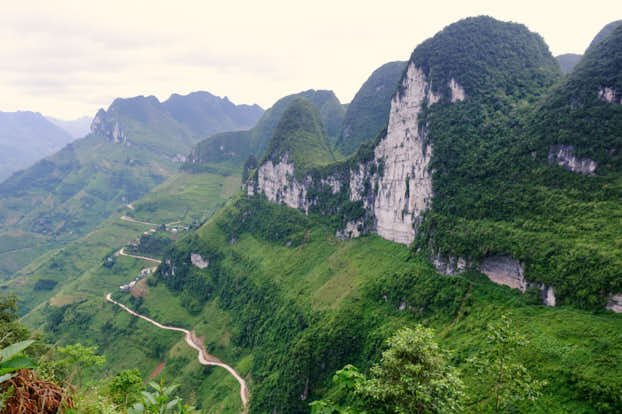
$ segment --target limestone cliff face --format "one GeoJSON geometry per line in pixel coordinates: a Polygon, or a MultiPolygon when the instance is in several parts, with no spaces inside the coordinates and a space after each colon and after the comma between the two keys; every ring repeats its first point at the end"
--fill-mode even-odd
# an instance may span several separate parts
{"type": "Polygon", "coordinates": [[[376,180],[378,190],[375,196],[373,209],[376,225],[376,232],[383,238],[405,244],[410,244],[414,239],[417,226],[424,211],[428,209],[432,198],[432,184],[431,175],[428,168],[432,153],[432,145],[426,142],[423,129],[419,125],[419,114],[428,96],[434,101],[438,98],[433,94],[423,72],[411,62],[401,85],[401,89],[392,99],[386,137],[379,142],[374,152],[376,165],[382,166],[381,171],[376,180]]]}
{"type": "Polygon", "coordinates": [[[127,134],[122,129],[118,121],[112,117],[104,110],[100,109],[97,113],[92,122],[90,128],[91,133],[103,136],[115,143],[127,144],[127,134]]]}
{"type": "MultiPolygon", "coordinates": [[[[429,164],[433,149],[432,144],[426,141],[425,128],[420,125],[419,115],[423,107],[439,101],[440,96],[434,94],[422,70],[410,63],[400,85],[392,100],[386,135],[377,144],[370,160],[362,161],[347,167],[346,177],[329,173],[320,177],[310,174],[302,178],[296,178],[294,165],[285,154],[276,164],[269,160],[259,166],[255,180],[249,183],[248,194],[262,193],[268,200],[307,212],[320,202],[308,190],[313,187],[313,194],[325,192],[348,199],[352,202],[362,202],[366,217],[345,224],[341,237],[355,237],[370,231],[375,232],[383,238],[407,245],[413,241],[423,213],[429,208],[433,193],[429,164]]],[[[464,90],[454,81],[458,96],[456,100],[464,99],[464,90]]]]}
{"type": "Polygon", "coordinates": [[[575,154],[575,148],[570,145],[554,145],[549,148],[548,161],[554,163],[565,169],[569,170],[569,171],[581,174],[588,175],[594,174],[598,165],[594,160],[587,158],[578,158],[575,154]]]}

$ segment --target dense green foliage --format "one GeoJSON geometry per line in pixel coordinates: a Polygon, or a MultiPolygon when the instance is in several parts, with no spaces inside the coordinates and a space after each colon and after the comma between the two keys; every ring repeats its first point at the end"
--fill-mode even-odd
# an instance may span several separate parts
{"type": "Polygon", "coordinates": [[[269,142],[264,160],[260,164],[270,159],[274,164],[279,163],[282,157],[288,155],[288,161],[295,165],[295,172],[301,174],[311,167],[324,165],[336,161],[332,152],[317,111],[309,101],[303,98],[297,98],[290,103],[280,120],[273,136],[269,142]]]}
{"type": "Polygon", "coordinates": [[[588,47],[587,51],[595,47],[604,40],[611,34],[620,26],[622,25],[622,20],[618,20],[609,23],[602,28],[593,39],[588,47]]]}
{"type": "Polygon", "coordinates": [[[266,111],[253,128],[247,131],[233,131],[214,135],[200,142],[192,151],[184,167],[191,171],[203,171],[224,163],[228,165],[235,165],[238,170],[251,154],[260,160],[264,155],[268,144],[275,133],[279,122],[289,104],[298,98],[307,98],[319,113],[320,122],[330,142],[334,143],[339,134],[345,111],[332,91],[320,90],[308,90],[299,93],[286,96],[278,100],[271,108],[266,111]]]}
{"type": "Polygon", "coordinates": [[[344,118],[339,138],[335,147],[344,155],[352,155],[362,143],[373,141],[381,130],[385,128],[388,120],[391,100],[397,88],[406,66],[406,62],[397,61],[384,64],[373,72],[356,94],[349,105],[344,118]]]}
{"type": "MultiPolygon", "coordinates": [[[[231,346],[252,352],[252,412],[307,412],[307,401],[333,395],[330,378],[334,372],[349,363],[358,365],[364,373],[380,358],[381,343],[400,327],[424,323],[437,329],[437,341],[456,350],[450,361],[464,372],[465,392],[469,400],[494,401],[489,389],[480,385],[481,373],[472,368],[471,358],[491,354],[497,345],[485,338],[490,326],[503,312],[509,313],[514,322],[511,329],[532,340],[530,346],[512,356],[514,362],[522,364],[535,381],[548,381],[539,399],[527,403],[532,412],[592,411],[589,401],[599,401],[620,408],[615,396],[622,386],[615,373],[619,368],[621,349],[614,333],[620,320],[612,315],[593,315],[570,309],[546,309],[529,303],[528,298],[505,288],[495,286],[474,274],[451,278],[438,277],[423,257],[412,257],[405,248],[375,237],[343,242],[336,241],[318,218],[257,199],[241,199],[227,207],[196,233],[180,241],[166,257],[172,261],[161,268],[161,280],[179,294],[180,301],[193,313],[200,303],[216,304],[229,315],[228,325],[232,331],[231,346]],[[208,269],[201,270],[189,265],[190,252],[198,252],[211,263],[208,269]],[[566,352],[569,346],[577,350],[563,359],[551,356],[566,352]],[[605,347],[593,345],[594,336],[606,341],[605,347]],[[608,353],[606,358],[596,357],[601,352],[608,353]]],[[[513,405],[523,413],[526,405],[513,405]]]]}
{"type": "Polygon", "coordinates": [[[438,54],[425,61],[429,49],[454,50],[456,33],[463,32],[450,26],[424,45],[422,56],[416,48],[413,59],[428,67],[440,79],[461,62],[465,66],[451,76],[464,83],[467,99],[457,104],[440,103],[430,107],[422,121],[434,149],[431,164],[435,197],[416,247],[478,261],[484,257],[497,254],[508,254],[525,263],[528,279],[554,286],[559,303],[573,303],[582,307],[603,308],[609,294],[622,290],[622,281],[619,277],[620,255],[620,179],[618,175],[603,175],[619,165],[621,108],[598,100],[598,86],[607,79],[615,82],[621,73],[619,55],[621,42],[613,36],[587,55],[571,75],[545,97],[558,77],[553,61],[540,38],[519,25],[494,23],[487,18],[467,19],[465,27],[472,29],[469,36],[459,38],[466,56],[486,56],[499,62],[492,69],[478,68],[478,63],[438,54]],[[593,177],[570,173],[548,163],[549,144],[575,145],[578,156],[589,155],[600,163],[598,177],[593,177]],[[478,20],[486,34],[491,24],[495,27],[492,33],[506,41],[488,45],[488,39],[472,27],[478,20]],[[525,56],[531,56],[524,66],[525,56]]]}

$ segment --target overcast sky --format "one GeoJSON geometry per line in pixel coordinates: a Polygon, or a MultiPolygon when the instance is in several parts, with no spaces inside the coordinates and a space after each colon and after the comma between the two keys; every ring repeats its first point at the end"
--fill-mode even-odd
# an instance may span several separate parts
{"type": "Polygon", "coordinates": [[[206,90],[220,96],[227,96],[236,103],[257,103],[266,108],[281,96],[309,88],[333,89],[342,102],[349,102],[360,86],[375,68],[389,61],[407,59],[415,46],[447,25],[463,17],[482,14],[522,23],[542,35],[555,55],[569,52],[582,53],[598,30],[608,22],[622,18],[622,0],[594,0],[587,2],[531,0],[514,1],[454,0],[367,1],[311,0],[303,1],[169,0],[41,1],[27,0],[13,1],[2,0],[0,18],[0,111],[32,110],[67,119],[92,114],[100,107],[106,107],[117,96],[155,95],[163,101],[172,93],[206,90]]]}

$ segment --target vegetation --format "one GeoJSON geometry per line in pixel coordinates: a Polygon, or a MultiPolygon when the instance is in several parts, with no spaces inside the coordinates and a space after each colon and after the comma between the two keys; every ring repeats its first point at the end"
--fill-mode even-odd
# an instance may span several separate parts
{"type": "Polygon", "coordinates": [[[339,138],[335,147],[344,155],[349,156],[355,152],[362,143],[373,141],[386,126],[388,121],[391,99],[397,89],[407,63],[398,61],[385,64],[375,70],[361,87],[349,105],[342,124],[339,138]]]}
{"type": "Polygon", "coordinates": [[[264,160],[260,164],[269,159],[275,164],[279,162],[284,155],[288,155],[288,160],[295,165],[295,173],[302,173],[311,167],[330,163],[336,161],[325,135],[318,113],[314,108],[311,103],[303,98],[294,99],[287,108],[278,124],[274,134],[269,143],[264,160]]]}
{"type": "Polygon", "coordinates": [[[310,101],[319,114],[320,123],[323,127],[329,141],[333,144],[339,135],[345,111],[332,91],[318,90],[308,90],[299,93],[286,96],[278,100],[271,108],[266,110],[253,129],[246,131],[233,131],[214,135],[200,142],[192,151],[184,168],[190,171],[211,171],[215,168],[220,170],[224,167],[232,169],[238,173],[245,161],[252,155],[259,159],[263,158],[269,142],[273,136],[286,109],[293,101],[299,98],[304,98],[310,101]]]}

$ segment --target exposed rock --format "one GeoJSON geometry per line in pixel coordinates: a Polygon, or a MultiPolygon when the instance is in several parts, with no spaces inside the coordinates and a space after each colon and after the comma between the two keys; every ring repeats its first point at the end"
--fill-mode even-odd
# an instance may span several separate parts
{"type": "Polygon", "coordinates": [[[574,146],[568,145],[554,145],[549,148],[548,160],[552,163],[555,163],[561,167],[572,172],[588,175],[590,175],[594,173],[597,167],[597,163],[595,161],[588,158],[577,158],[575,155],[575,150],[574,146]]]}
{"type": "Polygon", "coordinates": [[[508,256],[492,256],[484,259],[480,265],[480,271],[486,275],[492,281],[498,284],[508,286],[515,289],[519,289],[521,292],[525,292],[528,286],[527,282],[524,276],[524,266],[518,261],[508,256]]]}
{"type": "Polygon", "coordinates": [[[363,219],[359,219],[359,220],[348,222],[343,230],[337,231],[336,236],[338,239],[343,240],[359,237],[364,231],[364,223],[363,219]]]}
{"type": "Polygon", "coordinates": [[[556,305],[556,299],[554,291],[554,288],[550,286],[543,286],[542,293],[543,291],[543,304],[550,307],[555,307],[556,305]]]}
{"type": "Polygon", "coordinates": [[[611,310],[616,313],[622,313],[622,294],[616,294],[611,296],[606,307],[607,309],[611,310]]]}
{"type": "Polygon", "coordinates": [[[308,212],[309,203],[306,200],[307,187],[294,178],[294,164],[289,162],[288,158],[288,154],[284,154],[276,165],[269,160],[261,165],[258,170],[258,177],[257,188],[272,202],[284,204],[292,208],[296,208],[308,212]]]}
{"type": "MultiPolygon", "coordinates": [[[[616,98],[617,94],[615,89],[608,87],[603,87],[599,89],[598,94],[599,99],[609,103],[618,103],[617,99],[616,98]]],[[[622,99],[618,102],[622,103],[622,99]]]]}
{"type": "Polygon", "coordinates": [[[400,89],[392,100],[386,137],[382,139],[375,149],[375,163],[384,165],[376,183],[378,189],[374,204],[374,214],[376,221],[376,232],[383,238],[405,244],[409,244],[414,240],[416,227],[424,211],[428,209],[432,196],[432,182],[430,173],[428,168],[432,153],[432,146],[425,142],[419,127],[419,115],[421,107],[429,93],[430,87],[422,70],[416,67],[414,63],[410,63],[400,89]]]}
{"type": "Polygon", "coordinates": [[[451,102],[454,103],[459,101],[463,101],[465,98],[465,92],[462,86],[461,86],[452,78],[449,83],[449,87],[451,91],[451,102]]]}
{"type": "MultiPolygon", "coordinates": [[[[422,70],[410,62],[400,85],[391,102],[388,125],[386,134],[375,147],[372,159],[350,167],[345,167],[346,172],[330,173],[320,178],[296,177],[294,164],[286,152],[276,163],[269,159],[259,166],[256,178],[247,183],[247,194],[263,193],[270,201],[308,212],[310,207],[317,206],[318,200],[309,198],[309,194],[317,194],[328,190],[335,196],[348,197],[352,202],[362,201],[366,216],[350,223],[336,236],[344,238],[355,237],[367,231],[375,231],[383,238],[407,245],[413,241],[423,213],[428,209],[432,198],[432,184],[429,164],[432,153],[432,145],[425,140],[425,131],[419,124],[419,117],[422,107],[439,101],[440,96],[434,94],[422,70]],[[314,191],[308,191],[312,186],[314,191]]],[[[462,88],[454,82],[457,99],[464,99],[462,88]]]]}
{"type": "Polygon", "coordinates": [[[437,271],[442,274],[450,276],[456,275],[464,272],[468,265],[467,261],[464,258],[452,256],[446,257],[439,254],[432,258],[432,263],[437,271]]]}
{"type": "Polygon", "coordinates": [[[106,110],[100,109],[97,113],[92,122],[90,127],[91,133],[103,136],[115,143],[128,144],[126,133],[121,128],[118,121],[109,116],[106,110]]]}
{"type": "Polygon", "coordinates": [[[196,253],[191,253],[191,263],[195,266],[200,269],[204,269],[208,267],[209,265],[209,261],[203,258],[200,254],[196,253]]]}

